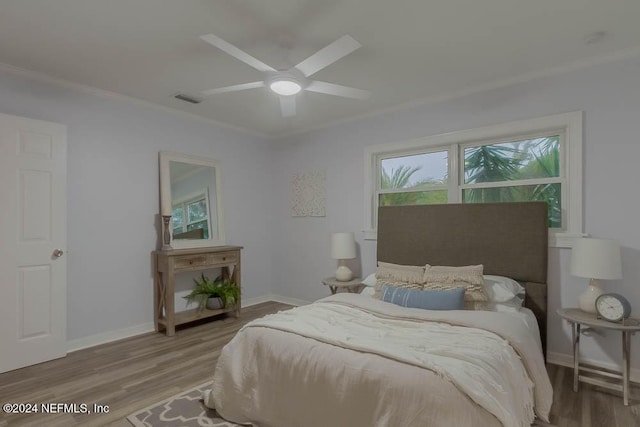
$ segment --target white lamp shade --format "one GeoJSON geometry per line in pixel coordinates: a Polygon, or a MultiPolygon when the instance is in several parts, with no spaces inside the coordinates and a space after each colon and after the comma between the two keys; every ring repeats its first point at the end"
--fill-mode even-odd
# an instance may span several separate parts
{"type": "Polygon", "coordinates": [[[570,273],[575,276],[596,279],[602,279],[609,280],[622,279],[621,253],[620,247],[616,242],[607,239],[585,238],[577,240],[572,250],[570,269],[570,273]]]}
{"type": "Polygon", "coordinates": [[[352,259],[356,257],[356,250],[354,232],[344,232],[342,233],[333,233],[331,240],[331,257],[334,259],[352,259]]]}

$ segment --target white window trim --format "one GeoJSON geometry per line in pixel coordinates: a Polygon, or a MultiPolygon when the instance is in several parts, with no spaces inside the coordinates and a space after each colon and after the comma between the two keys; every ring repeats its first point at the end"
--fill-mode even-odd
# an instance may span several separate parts
{"type": "MultiPolygon", "coordinates": [[[[565,140],[565,175],[566,183],[563,187],[563,193],[566,193],[566,219],[566,228],[564,232],[549,230],[549,247],[572,247],[574,240],[583,236],[582,181],[582,148],[583,144],[582,121],[583,111],[577,111],[496,125],[448,133],[411,140],[370,146],[365,148],[364,159],[364,238],[368,240],[377,240],[377,235],[374,222],[376,216],[374,211],[375,179],[377,175],[377,157],[383,154],[404,153],[422,148],[446,147],[455,144],[462,145],[483,140],[493,140],[525,134],[531,134],[550,131],[563,131],[565,140]]],[[[457,197],[458,188],[454,180],[450,180],[449,201],[453,202],[457,197]],[[456,194],[452,201],[452,192],[456,194]]],[[[451,171],[452,162],[459,162],[458,156],[450,150],[449,159],[451,171]]]]}

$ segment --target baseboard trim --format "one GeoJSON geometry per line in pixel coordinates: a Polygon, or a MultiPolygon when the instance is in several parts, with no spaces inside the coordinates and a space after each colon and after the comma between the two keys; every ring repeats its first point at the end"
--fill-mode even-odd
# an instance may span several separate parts
{"type": "MultiPolygon", "coordinates": [[[[142,324],[133,326],[117,330],[105,332],[67,341],[67,353],[69,353],[88,348],[123,339],[155,331],[155,326],[153,322],[149,322],[142,324]]],[[[242,307],[248,307],[267,302],[273,301],[295,306],[305,305],[311,303],[309,301],[281,296],[273,294],[269,294],[259,297],[242,299],[242,307]]]]}
{"type": "MultiPolygon", "coordinates": [[[[548,352],[547,357],[547,362],[549,363],[573,368],[573,355],[561,353],[548,352]]],[[[581,363],[592,365],[596,367],[620,371],[622,370],[621,365],[603,362],[591,359],[581,359],[581,363]]],[[[630,368],[630,381],[640,383],[640,369],[634,368],[630,368]]]]}
{"type": "Polygon", "coordinates": [[[248,307],[259,304],[268,302],[273,301],[272,296],[274,295],[269,294],[258,297],[250,298],[242,298],[242,305],[241,303],[242,308],[248,307]]]}
{"type": "Polygon", "coordinates": [[[146,323],[112,331],[110,331],[68,341],[67,344],[67,352],[72,352],[88,348],[131,337],[151,332],[155,330],[155,327],[153,322],[146,323]]]}

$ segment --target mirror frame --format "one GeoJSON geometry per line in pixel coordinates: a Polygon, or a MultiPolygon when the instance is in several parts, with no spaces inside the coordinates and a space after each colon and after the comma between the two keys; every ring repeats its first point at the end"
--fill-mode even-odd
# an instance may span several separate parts
{"type": "MultiPolygon", "coordinates": [[[[221,173],[220,163],[217,160],[204,157],[165,151],[159,152],[160,178],[160,211],[161,215],[167,214],[170,215],[172,211],[172,200],[169,162],[172,161],[191,164],[199,166],[213,167],[215,171],[216,187],[216,203],[217,225],[218,234],[217,239],[182,239],[174,240],[172,231],[170,234],[171,238],[170,243],[173,249],[196,248],[212,246],[225,246],[225,235],[222,192],[221,173]]],[[[210,202],[208,208],[210,222],[211,221],[210,202]]]]}

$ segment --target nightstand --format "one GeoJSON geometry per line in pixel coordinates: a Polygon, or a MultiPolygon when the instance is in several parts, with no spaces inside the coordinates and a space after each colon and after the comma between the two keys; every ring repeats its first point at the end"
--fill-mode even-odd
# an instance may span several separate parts
{"type": "Polygon", "coordinates": [[[341,292],[358,293],[366,286],[362,282],[361,278],[357,277],[349,281],[339,281],[334,277],[330,277],[322,280],[323,285],[328,286],[330,289],[332,294],[336,294],[340,290],[341,292]]]}
{"type": "Polygon", "coordinates": [[[635,332],[640,331],[640,321],[630,318],[625,320],[625,324],[611,322],[597,318],[595,314],[588,313],[576,308],[558,309],[557,311],[558,315],[572,324],[572,329],[574,373],[574,381],[573,386],[574,392],[578,392],[578,385],[579,381],[622,392],[624,405],[628,407],[629,393],[630,347],[630,338],[635,332]],[[605,370],[600,368],[581,366],[579,358],[579,347],[581,328],[584,324],[587,328],[613,330],[622,332],[622,373],[605,370]],[[580,374],[581,371],[610,378],[621,380],[622,384],[616,384],[596,378],[580,374]]]}

